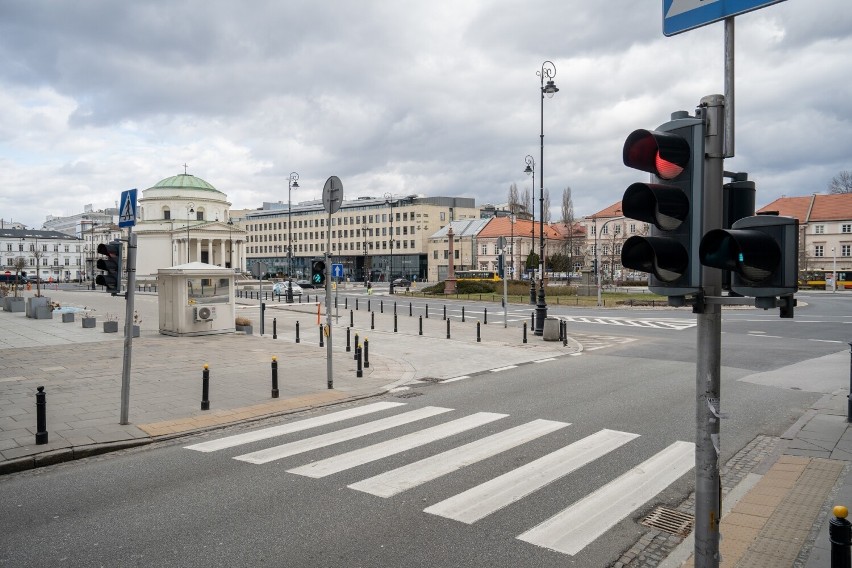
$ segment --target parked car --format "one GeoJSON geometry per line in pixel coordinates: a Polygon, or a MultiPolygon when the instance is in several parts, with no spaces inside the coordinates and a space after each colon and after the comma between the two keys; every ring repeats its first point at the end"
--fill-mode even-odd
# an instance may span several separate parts
{"type": "MultiPolygon", "coordinates": [[[[288,290],[289,281],[285,281],[281,282],[277,282],[272,286],[273,294],[282,295],[286,295],[288,290]]],[[[302,296],[302,289],[300,285],[294,282],[292,285],[292,294],[295,296],[302,296]]]]}
{"type": "Polygon", "coordinates": [[[295,283],[302,288],[307,289],[311,289],[315,288],[315,286],[311,281],[303,279],[299,279],[295,283]]]}
{"type": "Polygon", "coordinates": [[[405,278],[398,278],[394,280],[393,281],[393,286],[396,287],[405,287],[407,288],[411,286],[411,281],[405,278]]]}

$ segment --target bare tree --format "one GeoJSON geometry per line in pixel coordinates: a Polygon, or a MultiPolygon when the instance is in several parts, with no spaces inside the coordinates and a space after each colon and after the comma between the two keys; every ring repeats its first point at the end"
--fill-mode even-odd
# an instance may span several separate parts
{"type": "Polygon", "coordinates": [[[26,266],[26,258],[22,256],[19,256],[14,258],[12,266],[15,270],[15,281],[14,285],[15,297],[17,297],[18,287],[18,276],[23,270],[26,266]]]}
{"type": "Polygon", "coordinates": [[[574,211],[571,188],[568,186],[563,190],[561,212],[561,221],[565,230],[565,241],[563,244],[563,251],[568,259],[569,271],[573,271],[573,256],[575,245],[574,239],[575,223],[574,211]]]}
{"type": "Polygon", "coordinates": [[[542,213],[541,217],[546,225],[551,222],[550,203],[549,191],[546,187],[543,191],[543,202],[542,213]]]}
{"type": "Polygon", "coordinates": [[[848,170],[843,170],[833,177],[828,187],[831,194],[847,194],[852,193],[852,173],[848,170]]]}
{"type": "Polygon", "coordinates": [[[40,275],[40,269],[41,259],[48,254],[44,251],[38,249],[38,245],[36,244],[33,249],[33,256],[35,260],[35,271],[37,292],[35,296],[39,297],[41,296],[40,285],[41,280],[40,275]]]}
{"type": "Polygon", "coordinates": [[[516,184],[512,183],[509,188],[508,199],[508,207],[510,214],[515,215],[517,214],[520,203],[520,200],[518,188],[516,184]]]}
{"type": "Polygon", "coordinates": [[[521,195],[521,203],[523,206],[528,216],[532,210],[533,197],[531,193],[529,188],[525,188],[521,195]]]}

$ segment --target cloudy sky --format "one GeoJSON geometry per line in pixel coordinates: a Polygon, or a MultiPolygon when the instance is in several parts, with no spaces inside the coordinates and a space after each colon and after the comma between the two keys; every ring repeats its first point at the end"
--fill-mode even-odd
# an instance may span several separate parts
{"type": "MultiPolygon", "coordinates": [[[[477,204],[505,202],[510,183],[529,188],[532,182],[523,172],[527,153],[539,163],[540,81],[536,73],[546,59],[555,63],[558,92],[544,107],[545,149],[543,171],[556,220],[563,189],[571,186],[577,215],[590,214],[619,200],[626,186],[644,176],[621,165],[621,146],[630,130],[659,126],[675,109],[693,110],[703,95],[724,92],[724,34],[721,22],[669,38],[663,36],[660,0],[248,0],[133,0],[0,0],[0,218],[40,227],[46,216],[78,213],[90,202],[96,209],[113,206],[124,188],[148,188],[163,178],[188,170],[225,192],[235,208],[259,207],[263,201],[287,201],[287,177],[294,170],[302,179],[293,201],[317,198],[328,175],[341,177],[346,198],[386,193],[476,197],[477,204]]],[[[850,0],[788,0],[736,19],[736,156],[726,161],[727,170],[748,171],[757,183],[759,207],[778,197],[824,192],[833,175],[852,168],[852,8],[850,0]]]]}

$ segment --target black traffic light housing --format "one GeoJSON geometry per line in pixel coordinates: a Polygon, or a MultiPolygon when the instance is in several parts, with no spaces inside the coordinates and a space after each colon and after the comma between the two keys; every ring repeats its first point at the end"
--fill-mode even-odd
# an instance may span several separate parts
{"type": "Polygon", "coordinates": [[[641,129],[629,134],[623,148],[623,163],[629,167],[651,173],[650,183],[633,183],[626,189],[622,201],[622,210],[625,216],[651,224],[650,236],[632,236],[623,244],[621,259],[623,267],[649,273],[649,289],[655,293],[672,297],[684,296],[697,293],[701,284],[701,267],[698,261],[698,248],[703,228],[702,216],[705,125],[703,119],[691,117],[684,111],[672,114],[672,120],[652,131],[641,129]]]}
{"type": "Polygon", "coordinates": [[[797,291],[798,263],[798,222],[795,218],[773,215],[759,215],[742,218],[733,223],[730,229],[710,230],[701,241],[699,254],[702,265],[731,271],[731,291],[742,296],[761,298],[772,298],[771,302],[757,302],[758,307],[775,307],[775,297],[791,295],[797,291]]]}
{"type": "Polygon", "coordinates": [[[315,259],[311,261],[311,269],[312,273],[311,280],[312,284],[316,286],[324,285],[326,280],[326,264],[324,260],[315,259]]]}
{"type": "Polygon", "coordinates": [[[108,243],[100,243],[97,248],[97,252],[105,257],[97,260],[97,268],[106,272],[105,274],[97,275],[95,282],[99,285],[105,286],[107,291],[114,295],[120,294],[121,290],[122,241],[115,241],[108,243]]]}

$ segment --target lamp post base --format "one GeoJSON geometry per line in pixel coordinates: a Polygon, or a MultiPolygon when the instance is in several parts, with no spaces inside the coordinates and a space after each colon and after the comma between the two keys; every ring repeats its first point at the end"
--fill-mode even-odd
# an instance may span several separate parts
{"type": "Polygon", "coordinates": [[[534,335],[539,336],[543,335],[544,322],[547,317],[547,307],[545,299],[544,281],[541,280],[538,292],[538,297],[536,307],[536,318],[534,335]]]}
{"type": "Polygon", "coordinates": [[[531,275],[530,282],[531,280],[530,289],[530,296],[529,305],[536,305],[536,290],[534,278],[531,275]]]}

